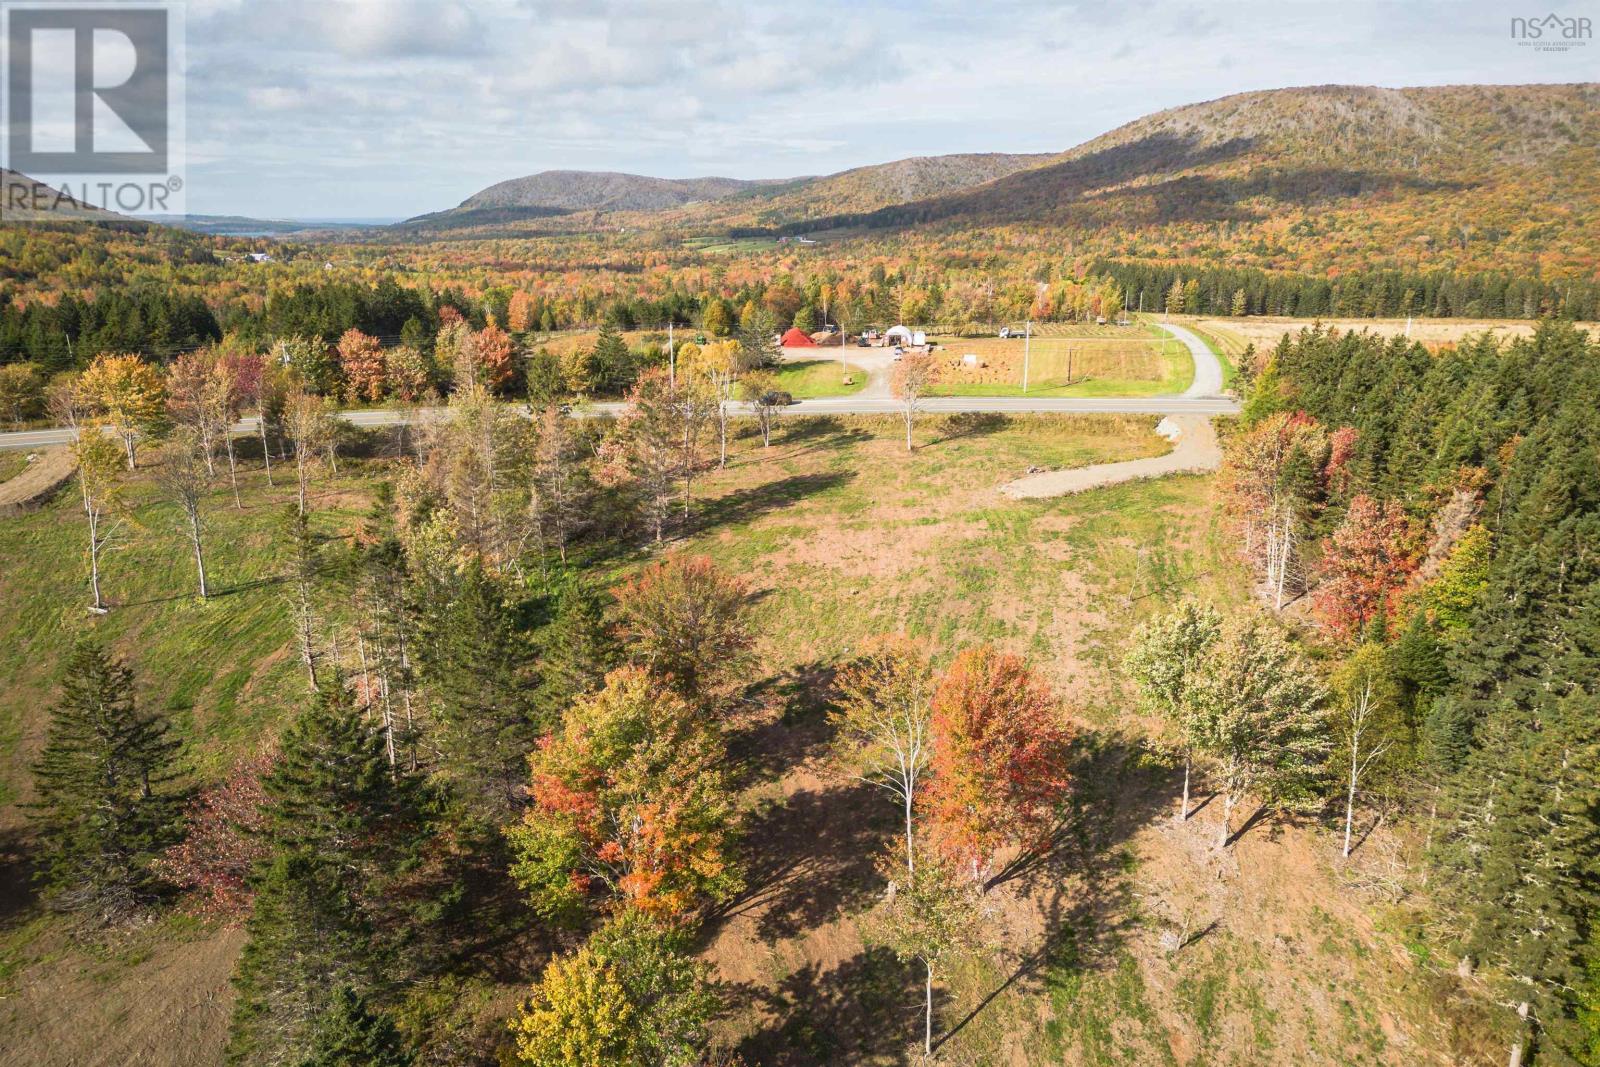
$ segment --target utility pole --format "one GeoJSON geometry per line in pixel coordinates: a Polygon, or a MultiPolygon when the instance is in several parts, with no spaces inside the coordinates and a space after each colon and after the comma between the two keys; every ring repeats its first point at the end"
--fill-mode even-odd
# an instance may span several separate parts
{"type": "Polygon", "coordinates": [[[1031,348],[1031,320],[1027,320],[1025,327],[1025,339],[1024,362],[1022,380],[1022,392],[1026,393],[1028,389],[1031,348]]]}

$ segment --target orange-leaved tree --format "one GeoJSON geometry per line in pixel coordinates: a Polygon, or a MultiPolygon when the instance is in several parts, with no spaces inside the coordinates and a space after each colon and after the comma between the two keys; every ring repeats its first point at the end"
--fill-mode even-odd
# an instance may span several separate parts
{"type": "Polygon", "coordinates": [[[516,371],[513,362],[513,345],[511,337],[491,319],[484,328],[473,335],[475,353],[484,384],[492,391],[501,393],[513,378],[516,371]]]}
{"type": "Polygon", "coordinates": [[[959,653],[942,678],[932,700],[932,775],[923,796],[934,844],[946,857],[966,863],[974,877],[983,877],[998,852],[1011,846],[1029,850],[1045,846],[1058,825],[1070,785],[1068,766],[1070,736],[1053,695],[1021,658],[984,645],[959,653]]]}
{"type": "Polygon", "coordinates": [[[378,339],[353,328],[348,330],[340,337],[337,348],[340,367],[346,380],[349,399],[353,401],[364,400],[376,402],[382,398],[387,386],[387,373],[386,360],[378,339]]]}
{"type": "Polygon", "coordinates": [[[628,908],[663,917],[682,915],[705,902],[725,899],[739,888],[740,877],[731,857],[736,818],[725,773],[726,751],[719,734],[686,702],[666,690],[644,670],[631,666],[611,673],[603,690],[578,701],[565,713],[561,727],[531,755],[530,810],[507,831],[516,859],[511,872],[539,915],[552,919],[576,919],[597,903],[609,910],[628,908]]]}

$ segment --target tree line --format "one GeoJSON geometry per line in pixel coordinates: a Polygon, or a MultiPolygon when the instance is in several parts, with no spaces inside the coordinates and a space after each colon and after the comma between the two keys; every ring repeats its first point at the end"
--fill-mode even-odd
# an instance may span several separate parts
{"type": "MultiPolygon", "coordinates": [[[[1244,362],[1245,414],[1227,441],[1221,487],[1260,597],[1275,610],[1307,597],[1336,677],[1338,758],[1344,850],[1350,852],[1352,812],[1362,803],[1400,813],[1416,842],[1420,871],[1408,886],[1426,905],[1428,942],[1508,1005],[1514,1062],[1536,1053],[1540,1062],[1595,1062],[1600,890],[1600,689],[1600,436],[1593,415],[1600,400],[1600,344],[1570,325],[1546,322],[1531,336],[1501,342],[1484,335],[1434,353],[1408,341],[1321,329],[1305,331],[1244,362]]],[[[1197,750],[1209,751],[1207,709],[1169,681],[1161,689],[1197,750]]],[[[1176,621],[1150,674],[1157,677],[1209,638],[1210,626],[1176,621]]]]}
{"type": "Polygon", "coordinates": [[[1327,317],[1366,318],[1403,316],[1536,319],[1545,317],[1590,320],[1600,317],[1600,284],[1580,279],[1551,280],[1493,272],[1464,274],[1447,271],[1351,270],[1329,277],[1246,268],[1166,265],[1099,259],[1089,269],[1112,280],[1126,293],[1126,304],[1131,310],[1224,316],[1265,315],[1308,318],[1327,317]]]}

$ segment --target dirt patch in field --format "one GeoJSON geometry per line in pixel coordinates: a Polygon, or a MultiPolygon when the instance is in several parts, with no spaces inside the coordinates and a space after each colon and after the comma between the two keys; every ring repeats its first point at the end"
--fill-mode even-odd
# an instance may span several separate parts
{"type": "Polygon", "coordinates": [[[152,1063],[168,1067],[213,1067],[221,1061],[233,996],[228,980],[245,939],[243,929],[230,927],[184,941],[159,941],[154,930],[135,931],[112,945],[94,948],[115,957],[100,962],[79,947],[63,947],[29,970],[26,981],[0,1004],[0,1032],[5,1033],[6,1062],[43,1067],[114,1067],[152,1063]],[[138,960],[129,966],[128,955],[138,960]]]}
{"type": "Polygon", "coordinates": [[[69,449],[58,448],[40,452],[19,474],[0,484],[0,518],[20,514],[40,506],[51,498],[71,477],[76,468],[75,458],[69,449]]]}

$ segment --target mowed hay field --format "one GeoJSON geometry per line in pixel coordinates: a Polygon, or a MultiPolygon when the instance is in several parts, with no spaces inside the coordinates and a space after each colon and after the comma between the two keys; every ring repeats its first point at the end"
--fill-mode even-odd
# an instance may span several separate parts
{"type": "MultiPolygon", "coordinates": [[[[1158,395],[1183,392],[1192,380],[1194,365],[1184,345],[1136,326],[1130,327],[1077,328],[1098,333],[1086,336],[1079,333],[1036,336],[1028,343],[1028,394],[1046,396],[1158,395]]],[[[945,395],[1021,395],[1025,342],[1020,338],[942,339],[935,354],[940,364],[934,392],[945,395]],[[978,366],[968,366],[962,358],[969,354],[977,356],[978,366]]]]}
{"type": "MultiPolygon", "coordinates": [[[[832,673],[874,635],[904,630],[944,657],[983,640],[1027,656],[1054,689],[1076,734],[1076,816],[1061,848],[1010,875],[990,893],[981,946],[955,965],[936,1002],[941,1062],[956,1064],[1476,1063],[1448,1045],[1461,1027],[1432,1013],[1451,998],[1402,948],[1404,919],[1358,889],[1327,828],[1267,821],[1250,829],[1227,857],[1212,852],[1221,803],[1207,802],[1187,826],[1170,821],[1182,773],[1171,749],[1133,703],[1119,667],[1133,625],[1188,595],[1238,607],[1244,588],[1206,476],[1136,482],[1052,501],[1008,501],[995,489],[1030,466],[1064,467],[1158,455],[1167,449],[1149,417],[921,417],[910,455],[896,418],[782,416],[770,449],[742,422],[728,468],[702,475],[691,529],[673,546],[708,555],[749,584],[758,658],[729,738],[745,816],[746,891],[705,919],[699,945],[730,997],[716,1035],[750,1064],[910,1064],[920,1027],[921,973],[872,943],[869,915],[885,886],[871,859],[896,833],[895,808],[831,744],[832,673]],[[1179,925],[1204,935],[1177,954],[1162,946],[1179,925]]],[[[60,919],[31,908],[21,887],[26,836],[21,810],[69,635],[85,620],[79,520],[67,493],[39,513],[0,522],[1,596],[16,609],[0,618],[0,770],[7,906],[0,914],[0,1023],[9,1062],[36,1064],[217,1063],[241,934],[177,915],[113,938],[73,936],[60,919]]],[[[176,514],[139,481],[139,523],[106,566],[113,613],[94,622],[133,663],[146,704],[171,709],[204,777],[273,736],[304,698],[280,588],[283,543],[274,531],[292,490],[287,479],[271,490],[253,468],[246,477],[242,512],[219,490],[210,509],[218,598],[198,604],[176,514]]],[[[374,447],[316,485],[317,529],[328,538],[353,534],[390,464],[374,447]]],[[[648,547],[594,564],[598,579],[617,580],[658,553],[648,547]]],[[[483,992],[508,1011],[531,973],[483,992]]],[[[1381,831],[1361,856],[1383,857],[1381,831]]]]}
{"type": "MultiPolygon", "coordinates": [[[[1408,336],[1432,348],[1456,343],[1467,337],[1488,333],[1501,340],[1532,335],[1538,324],[1531,320],[1477,320],[1461,318],[1417,318],[1409,321],[1401,319],[1320,319],[1322,325],[1343,332],[1368,332],[1387,337],[1408,336]]],[[[1196,326],[1241,349],[1245,344],[1254,344],[1258,350],[1274,347],[1282,337],[1313,326],[1316,320],[1278,317],[1246,317],[1238,318],[1173,316],[1175,322],[1191,322],[1196,326]]],[[[1595,325],[1587,327],[1593,335],[1595,325]]]]}

